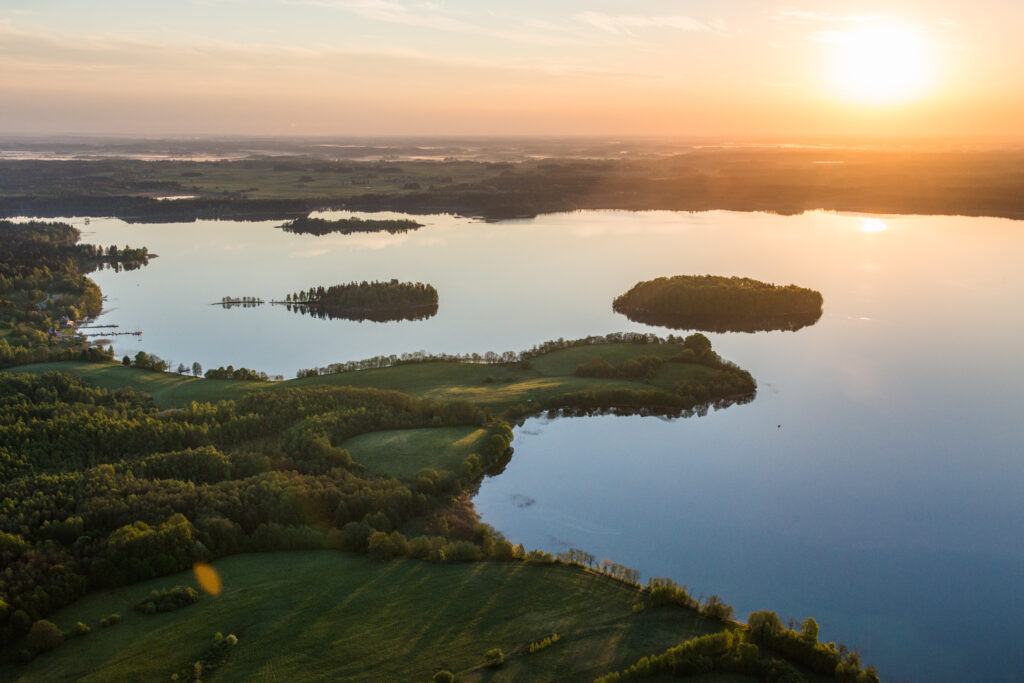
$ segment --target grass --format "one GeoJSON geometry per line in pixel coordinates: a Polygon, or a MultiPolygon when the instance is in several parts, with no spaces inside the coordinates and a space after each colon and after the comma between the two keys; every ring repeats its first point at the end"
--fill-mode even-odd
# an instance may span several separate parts
{"type": "Polygon", "coordinates": [[[111,390],[126,387],[149,393],[161,408],[180,408],[194,401],[202,402],[236,398],[260,387],[265,383],[228,380],[210,380],[125,367],[119,363],[92,363],[76,361],[56,362],[34,364],[9,368],[2,372],[41,374],[53,371],[74,373],[93,386],[111,390]]]}
{"type": "Polygon", "coordinates": [[[355,461],[374,474],[410,479],[422,468],[429,467],[438,470],[456,470],[468,454],[476,452],[478,442],[489,433],[486,429],[470,427],[441,427],[433,428],[383,431],[359,435],[342,443],[340,447],[348,450],[355,461]]]}
{"type": "Polygon", "coordinates": [[[275,390],[286,387],[345,386],[398,390],[414,396],[444,401],[465,400],[498,413],[520,404],[544,406],[550,399],[570,392],[612,388],[649,389],[653,387],[668,389],[679,379],[699,379],[711,371],[701,365],[665,363],[650,384],[637,381],[575,377],[572,373],[578,365],[599,356],[616,365],[631,357],[651,354],[667,359],[679,352],[679,346],[669,344],[606,344],[559,350],[531,360],[529,369],[513,365],[480,365],[452,362],[430,362],[268,383],[228,380],[208,380],[127,368],[117,363],[89,363],[72,361],[21,366],[5,371],[39,373],[56,370],[78,374],[92,385],[110,389],[128,386],[151,394],[159,406],[166,409],[181,407],[190,403],[236,398],[252,390],[275,390]]]}
{"type": "MultiPolygon", "coordinates": [[[[0,665],[0,679],[7,681],[115,681],[168,680],[170,673],[192,662],[211,643],[214,632],[234,633],[240,640],[214,681],[427,680],[441,668],[452,670],[462,680],[588,680],[698,635],[722,629],[722,624],[681,609],[649,609],[636,616],[630,609],[639,592],[630,586],[572,567],[488,562],[440,565],[406,559],[376,564],[363,556],[327,551],[294,552],[234,556],[215,563],[225,584],[223,593],[177,611],[149,616],[134,615],[130,607],[154,589],[196,582],[188,572],[86,597],[50,618],[66,632],[79,620],[93,626],[93,633],[70,641],[24,666],[0,665]],[[507,663],[499,670],[478,670],[484,651],[496,647],[503,650],[507,663]],[[557,631],[562,640],[543,651],[529,655],[529,643],[557,631]],[[99,619],[113,612],[123,615],[123,624],[99,629],[99,619]]],[[[750,679],[716,676],[712,680],[725,683],[750,679]]]]}
{"type": "Polygon", "coordinates": [[[571,375],[577,366],[599,357],[616,366],[620,365],[626,360],[639,356],[656,356],[666,360],[678,354],[681,347],[674,344],[635,344],[619,343],[567,348],[546,354],[531,361],[534,368],[546,375],[571,375]]]}

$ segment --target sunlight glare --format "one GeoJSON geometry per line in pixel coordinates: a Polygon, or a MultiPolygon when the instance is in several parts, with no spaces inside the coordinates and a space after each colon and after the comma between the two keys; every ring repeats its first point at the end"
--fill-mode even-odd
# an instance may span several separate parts
{"type": "Polygon", "coordinates": [[[864,220],[860,227],[861,232],[872,233],[883,232],[889,229],[886,223],[879,219],[872,218],[864,220]]]}
{"type": "Polygon", "coordinates": [[[932,87],[934,78],[934,61],[931,48],[919,31],[892,25],[871,25],[852,32],[829,32],[825,41],[832,44],[835,58],[827,77],[836,94],[844,99],[866,105],[881,106],[902,103],[921,96],[932,87]]]}

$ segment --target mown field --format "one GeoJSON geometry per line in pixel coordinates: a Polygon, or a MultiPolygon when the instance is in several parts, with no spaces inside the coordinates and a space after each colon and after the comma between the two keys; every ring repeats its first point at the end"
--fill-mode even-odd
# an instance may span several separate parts
{"type": "Polygon", "coordinates": [[[393,476],[403,479],[412,479],[419,470],[427,467],[439,470],[455,470],[469,454],[477,451],[480,443],[489,433],[487,429],[471,427],[442,427],[432,428],[379,431],[360,435],[341,443],[340,447],[349,451],[355,461],[374,474],[384,476],[393,476]]]}
{"type": "MultiPolygon", "coordinates": [[[[364,556],[328,551],[236,555],[215,562],[224,584],[220,596],[204,596],[198,604],[168,613],[144,616],[133,613],[130,607],[157,588],[196,584],[191,571],[89,596],[51,617],[66,632],[79,620],[93,627],[91,635],[73,638],[25,666],[0,665],[0,681],[161,681],[198,658],[217,633],[237,635],[238,643],[223,666],[207,679],[219,681],[427,680],[439,669],[453,670],[461,681],[551,681],[592,680],[602,673],[627,666],[640,657],[727,626],[686,609],[675,608],[649,609],[635,615],[631,608],[640,591],[626,584],[571,566],[509,563],[436,564],[412,560],[373,562],[364,556]],[[507,657],[501,669],[480,669],[483,653],[497,646],[507,657]],[[531,655],[528,645],[555,632],[562,638],[552,646],[531,655]],[[124,619],[120,625],[99,629],[98,620],[117,611],[124,619]]],[[[702,680],[729,683],[753,679],[720,675],[702,680]]]]}
{"type": "Polygon", "coordinates": [[[41,374],[52,370],[76,373],[93,386],[110,389],[129,387],[151,394],[160,408],[179,408],[190,403],[236,398],[252,390],[273,390],[285,387],[338,386],[398,390],[413,396],[445,401],[464,400],[491,409],[496,415],[515,405],[544,404],[553,397],[576,391],[615,388],[649,389],[653,387],[669,389],[680,379],[699,380],[711,371],[705,366],[694,364],[665,363],[649,384],[638,381],[577,377],[572,374],[577,366],[598,356],[615,365],[639,355],[653,355],[668,358],[678,353],[681,347],[673,344],[632,344],[623,343],[586,346],[563,349],[532,359],[527,369],[517,365],[485,365],[451,362],[429,362],[267,383],[229,380],[209,380],[128,368],[116,363],[57,362],[20,366],[6,371],[41,374]]]}

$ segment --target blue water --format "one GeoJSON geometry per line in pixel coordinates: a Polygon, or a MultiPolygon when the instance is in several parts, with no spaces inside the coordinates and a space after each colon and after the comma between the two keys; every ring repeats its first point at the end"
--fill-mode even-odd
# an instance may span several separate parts
{"type": "Polygon", "coordinates": [[[144,337],[115,339],[119,355],[143,348],[175,362],[243,365],[290,376],[299,368],[404,351],[484,352],[525,349],[542,340],[627,330],[660,331],[611,312],[611,300],[639,280],[674,274],[738,275],[821,290],[826,306],[818,324],[795,332],[709,335],[720,354],[750,370],[760,385],[754,402],[689,419],[602,417],[529,421],[516,432],[514,457],[502,475],[486,480],[474,502],[482,517],[516,542],[553,551],[572,546],[690,586],[693,594],[719,594],[741,617],[758,608],[820,622],[822,637],[860,650],[888,681],[1013,681],[1024,671],[1024,628],[1016,617],[1024,603],[1024,501],[1024,322],[1020,303],[1024,298],[1024,225],[1007,220],[949,217],[870,217],[815,213],[794,217],[716,212],[702,214],[583,212],[486,225],[448,216],[418,217],[427,227],[404,235],[301,237],[273,229],[273,223],[207,223],[131,226],[110,219],[79,223],[93,242],[144,245],[161,256],[139,272],[95,274],[109,300],[102,321],[144,331],[144,337]],[[440,292],[439,315],[426,321],[387,323],[319,320],[271,308],[226,310],[207,305],[226,295],[272,298],[308,286],[393,277],[432,283],[440,292]]]}

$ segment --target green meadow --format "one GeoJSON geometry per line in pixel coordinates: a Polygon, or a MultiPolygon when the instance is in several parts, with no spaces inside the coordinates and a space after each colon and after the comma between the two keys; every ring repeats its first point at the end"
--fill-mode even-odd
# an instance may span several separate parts
{"type": "Polygon", "coordinates": [[[349,451],[355,461],[374,474],[382,476],[393,476],[403,479],[412,479],[419,470],[429,467],[438,470],[456,470],[469,454],[477,451],[483,438],[490,433],[487,429],[471,427],[443,427],[403,430],[394,430],[366,433],[344,441],[339,446],[349,451]]]}
{"type": "MultiPolygon", "coordinates": [[[[217,633],[237,635],[238,641],[225,662],[210,678],[219,681],[429,680],[438,669],[454,671],[460,681],[589,680],[693,637],[732,627],[682,608],[647,609],[636,615],[631,607],[641,596],[637,588],[575,566],[491,562],[437,564],[412,560],[373,562],[364,556],[330,551],[297,551],[233,556],[215,562],[224,585],[220,596],[205,595],[197,604],[171,612],[145,616],[134,613],[131,607],[155,589],[197,584],[190,571],[88,596],[50,617],[65,632],[80,620],[93,628],[92,633],[68,639],[63,645],[23,666],[0,665],[0,679],[7,681],[162,681],[199,658],[217,633]],[[499,647],[506,657],[499,669],[481,668],[484,651],[499,647]],[[556,632],[561,638],[556,644],[531,655],[528,645],[556,632]],[[116,612],[123,616],[122,624],[100,629],[99,619],[116,612]]],[[[740,676],[715,676],[704,680],[725,682],[753,680],[740,676]]]]}
{"type": "Polygon", "coordinates": [[[691,363],[665,363],[649,383],[618,379],[578,377],[573,374],[577,366],[599,356],[615,366],[628,359],[643,355],[653,355],[666,359],[678,353],[681,347],[674,344],[641,344],[619,343],[576,347],[559,350],[531,359],[526,368],[520,364],[490,365],[444,361],[425,362],[267,383],[232,380],[210,380],[130,368],[117,363],[91,363],[71,361],[25,365],[7,371],[39,374],[50,371],[72,372],[94,386],[109,389],[128,387],[151,394],[160,407],[170,409],[198,402],[234,399],[252,390],[273,390],[285,387],[338,386],[397,390],[414,396],[443,401],[465,400],[499,413],[519,404],[544,406],[551,399],[571,392],[617,388],[648,389],[654,388],[669,389],[680,379],[699,380],[713,371],[705,366],[691,363]]]}

